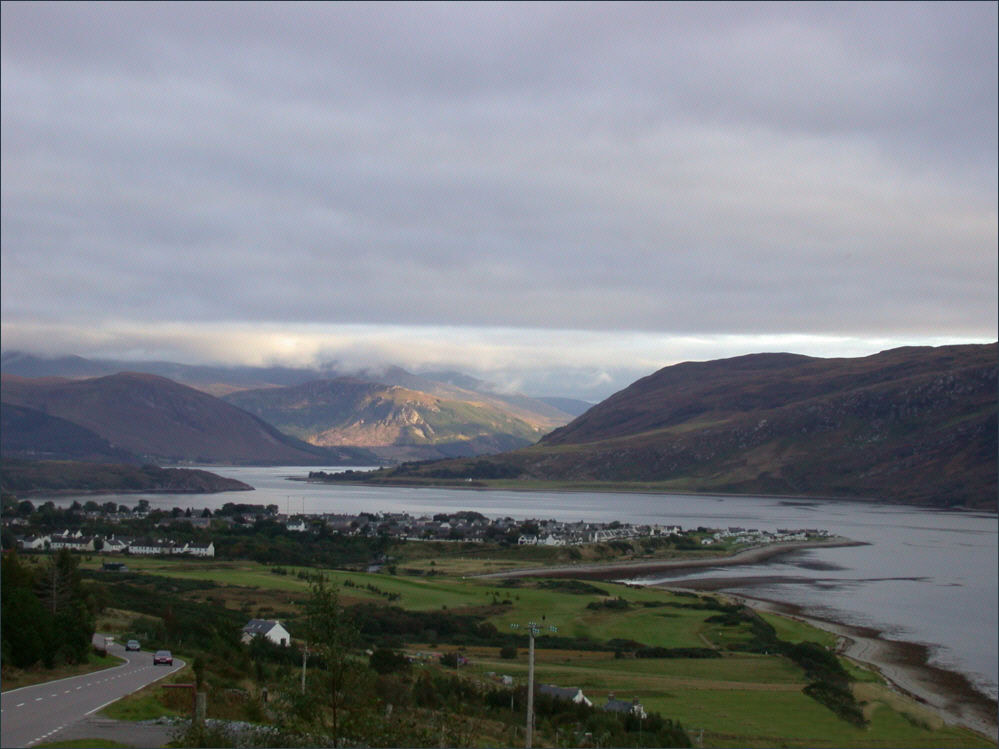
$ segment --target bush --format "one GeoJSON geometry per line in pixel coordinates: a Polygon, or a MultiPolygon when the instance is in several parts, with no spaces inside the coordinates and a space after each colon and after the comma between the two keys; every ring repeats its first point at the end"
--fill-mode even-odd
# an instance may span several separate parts
{"type": "Polygon", "coordinates": [[[408,660],[403,653],[387,648],[379,647],[374,650],[369,659],[369,666],[378,673],[383,675],[400,671],[408,670],[410,665],[408,660]]]}
{"type": "Polygon", "coordinates": [[[511,660],[516,658],[518,653],[516,647],[510,645],[506,645],[501,648],[499,652],[500,657],[504,659],[509,659],[511,660]]]}

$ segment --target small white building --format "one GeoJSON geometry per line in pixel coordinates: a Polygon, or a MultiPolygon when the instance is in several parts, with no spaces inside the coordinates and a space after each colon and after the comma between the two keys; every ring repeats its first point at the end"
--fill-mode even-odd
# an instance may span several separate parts
{"type": "Polygon", "coordinates": [[[66,548],[75,551],[88,551],[93,552],[95,549],[94,537],[71,534],[62,536],[56,535],[51,536],[50,549],[55,550],[66,548]]]}
{"type": "Polygon", "coordinates": [[[208,543],[190,542],[177,552],[200,557],[215,557],[215,550],[213,541],[209,541],[208,543]]]}
{"type": "Polygon", "coordinates": [[[262,636],[274,643],[281,646],[290,646],[291,638],[287,630],[277,620],[268,620],[252,619],[243,627],[242,632],[241,641],[246,645],[258,636],[262,636]]]}
{"type": "Polygon", "coordinates": [[[554,698],[569,701],[576,704],[584,704],[589,707],[592,707],[592,701],[585,696],[580,688],[576,687],[560,687],[553,685],[543,684],[538,686],[539,694],[544,694],[554,698]]]}
{"type": "Polygon", "coordinates": [[[156,541],[149,539],[143,539],[134,541],[130,544],[128,550],[131,555],[146,555],[169,554],[173,553],[174,546],[171,542],[156,541]]]}
{"type": "Polygon", "coordinates": [[[18,539],[18,544],[19,548],[26,550],[40,550],[45,549],[52,539],[47,535],[31,535],[18,539]]]}
{"type": "Polygon", "coordinates": [[[113,553],[121,553],[127,550],[131,542],[129,539],[119,538],[113,535],[111,537],[104,539],[104,545],[102,551],[113,553]]]}

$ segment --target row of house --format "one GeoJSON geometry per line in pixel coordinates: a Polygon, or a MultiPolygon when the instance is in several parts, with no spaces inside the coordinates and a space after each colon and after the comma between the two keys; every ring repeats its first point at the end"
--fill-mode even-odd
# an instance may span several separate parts
{"type": "Polygon", "coordinates": [[[180,554],[201,557],[215,557],[214,542],[186,542],[182,544],[162,539],[131,539],[112,536],[105,538],[84,535],[80,530],[70,532],[16,537],[19,549],[36,551],[67,549],[80,552],[93,552],[98,550],[109,553],[126,553],[134,555],[180,554]]]}
{"type": "Polygon", "coordinates": [[[555,546],[601,542],[617,539],[681,534],[684,530],[678,525],[635,525],[619,523],[573,522],[545,519],[516,520],[512,518],[489,518],[473,513],[415,517],[405,513],[386,512],[378,514],[366,513],[355,515],[336,513],[305,515],[289,515],[277,514],[273,517],[290,531],[303,532],[315,531],[324,526],[333,533],[354,536],[372,536],[382,534],[408,541],[439,541],[458,540],[466,542],[478,542],[495,539],[528,525],[538,530],[534,532],[522,532],[517,537],[517,544],[555,546]]]}
{"type": "MultiPolygon", "coordinates": [[[[560,687],[548,684],[538,685],[538,692],[554,698],[571,702],[575,704],[583,704],[589,707],[593,707],[593,702],[584,695],[582,689],[575,687],[560,687]]],[[[647,718],[647,714],[639,700],[635,697],[631,702],[615,699],[614,693],[609,693],[607,701],[602,708],[606,712],[629,713],[641,719],[647,718]]]]}
{"type": "Polygon", "coordinates": [[[809,538],[826,538],[830,535],[828,531],[820,529],[778,529],[774,531],[762,531],[758,529],[747,529],[739,527],[728,527],[730,528],[717,530],[701,540],[701,545],[709,545],[720,542],[728,542],[754,544],[760,544],[781,543],[807,540],[809,538]]]}

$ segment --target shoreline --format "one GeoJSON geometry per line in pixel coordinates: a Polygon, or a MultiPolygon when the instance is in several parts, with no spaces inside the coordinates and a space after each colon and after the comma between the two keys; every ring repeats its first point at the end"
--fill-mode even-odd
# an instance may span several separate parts
{"type": "Polygon", "coordinates": [[[715,590],[752,608],[801,621],[834,634],[839,638],[837,652],[849,659],[872,668],[883,677],[893,689],[934,710],[946,723],[962,725],[995,742],[999,741],[998,703],[980,690],[963,674],[929,663],[930,648],[922,644],[886,639],[881,631],[871,628],[847,624],[806,612],[801,606],[758,598],[742,593],[733,593],[715,584],[717,580],[710,581],[711,585],[700,586],[696,580],[686,580],[683,587],[659,584],[654,587],[684,590],[715,590]]]}
{"type": "MultiPolygon", "coordinates": [[[[718,593],[756,609],[799,620],[837,635],[839,654],[873,669],[884,678],[890,688],[933,710],[947,723],[961,725],[994,742],[999,742],[999,703],[981,691],[963,674],[929,663],[930,648],[921,644],[887,639],[876,629],[847,624],[813,614],[797,605],[754,597],[743,592],[732,592],[730,588],[769,584],[781,578],[773,576],[686,579],[679,583],[663,582],[652,586],[668,590],[686,590],[718,593]]],[[[751,548],[726,557],[707,557],[685,560],[591,563],[566,566],[505,571],[474,576],[480,578],[525,577],[570,577],[607,580],[621,579],[622,574],[637,576],[670,570],[692,569],[757,563],[787,552],[808,548],[858,546],[868,544],[834,537],[828,541],[796,542],[751,548]]]]}
{"type": "Polygon", "coordinates": [[[567,486],[556,481],[554,486],[531,486],[527,487],[509,486],[498,486],[487,483],[488,479],[449,483],[436,483],[429,481],[386,480],[381,481],[345,480],[328,480],[297,476],[286,476],[286,480],[329,485],[365,486],[379,488],[418,488],[488,492],[493,491],[503,491],[527,493],[593,493],[657,495],[726,499],[733,498],[759,498],[793,502],[797,501],[814,502],[856,502],[866,504],[882,504],[948,512],[981,512],[992,515],[999,514],[999,506],[971,506],[965,505],[941,506],[887,499],[879,496],[860,495],[792,494],[777,494],[758,492],[728,492],[717,490],[705,490],[628,486],[629,481],[619,486],[611,486],[598,482],[594,485],[567,486]]]}

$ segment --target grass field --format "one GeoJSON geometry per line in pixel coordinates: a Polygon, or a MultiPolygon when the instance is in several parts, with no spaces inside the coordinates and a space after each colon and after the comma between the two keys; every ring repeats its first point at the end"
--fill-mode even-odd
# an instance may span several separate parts
{"type": "MultiPolygon", "coordinates": [[[[612,692],[619,699],[639,698],[647,710],[680,720],[693,739],[707,746],[915,747],[920,746],[972,747],[991,744],[975,733],[948,725],[916,702],[889,690],[874,673],[847,665],[859,681],[852,686],[870,722],[866,728],[855,727],[801,691],[808,682],[802,669],[783,656],[725,652],[721,658],[615,658],[612,652],[553,649],[539,637],[536,678],[539,682],[578,687],[599,706],[612,692]]],[[[582,637],[604,642],[617,638],[665,648],[721,648],[749,637],[748,628],[706,621],[718,610],[691,607],[703,600],[658,589],[604,582],[592,583],[599,591],[571,592],[564,581],[525,580],[515,584],[437,574],[430,576],[324,570],[324,574],[340,587],[342,602],[372,601],[411,610],[489,611],[489,620],[501,633],[532,620],[558,626],[556,637],[582,637]],[[628,603],[619,609],[588,605],[619,598],[628,603]]],[[[216,587],[184,594],[256,615],[264,611],[295,610],[308,593],[308,582],[298,577],[299,568],[284,567],[286,574],[275,574],[270,566],[244,561],[129,559],[131,571],[168,578],[212,581],[216,587]]],[[[471,662],[459,672],[489,684],[488,673],[512,675],[519,684],[527,678],[526,648],[513,660],[499,658],[499,647],[467,647],[462,649],[471,662]]],[[[836,636],[799,621],[762,613],[781,638],[791,642],[810,641],[833,647],[836,636]]],[[[156,713],[159,696],[140,693],[115,713],[113,707],[104,714],[135,720],[156,713]]],[[[410,651],[428,650],[428,643],[406,643],[410,651]]],[[[437,643],[435,651],[454,649],[446,643],[437,643]]],[[[447,566],[436,556],[434,570],[447,566]]],[[[121,612],[117,620],[128,621],[128,612],[121,612]]]]}

